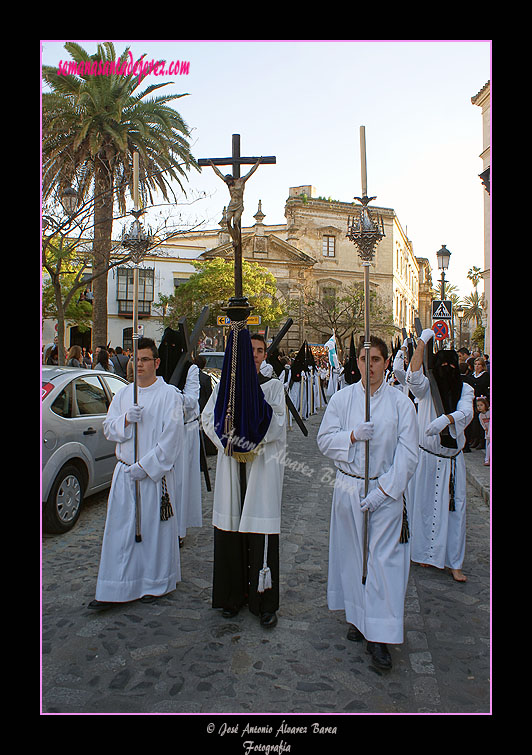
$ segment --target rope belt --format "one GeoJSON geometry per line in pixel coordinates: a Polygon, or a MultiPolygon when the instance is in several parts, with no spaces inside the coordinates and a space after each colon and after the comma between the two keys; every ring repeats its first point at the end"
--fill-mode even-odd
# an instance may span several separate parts
{"type": "MultiPolygon", "coordinates": [[[[407,543],[409,540],[409,529],[405,495],[403,494],[403,501],[402,524],[400,537],[399,542],[402,543],[407,543]]],[[[365,477],[364,477],[346,472],[340,468],[336,467],[337,471],[338,471],[345,475],[358,479],[365,480],[365,477]]],[[[378,477],[371,477],[370,480],[374,480],[378,479],[378,477]]]]}
{"type": "Polygon", "coordinates": [[[456,458],[461,452],[462,454],[462,449],[452,456],[444,456],[431,451],[427,449],[420,445],[419,448],[425,451],[430,454],[442,459],[447,459],[451,461],[450,477],[449,482],[449,511],[455,511],[455,478],[456,462],[456,458]]]}
{"type": "MultiPolygon", "coordinates": [[[[365,477],[349,473],[337,467],[336,466],[337,471],[338,471],[345,475],[358,479],[364,480],[366,478],[365,477]]],[[[369,480],[374,480],[378,479],[378,477],[370,477],[369,480]]]]}
{"type": "MultiPolygon", "coordinates": [[[[167,488],[166,478],[164,475],[161,480],[162,492],[160,507],[160,517],[161,521],[166,521],[174,515],[174,514],[167,488]]],[[[132,465],[117,457],[117,461],[127,467],[131,467],[132,465]]]]}

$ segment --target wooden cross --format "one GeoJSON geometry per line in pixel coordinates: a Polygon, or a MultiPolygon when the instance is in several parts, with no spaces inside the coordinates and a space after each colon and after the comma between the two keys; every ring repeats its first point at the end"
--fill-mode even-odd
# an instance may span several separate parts
{"type": "MultiPolygon", "coordinates": [[[[241,157],[240,152],[240,134],[232,134],[232,157],[205,159],[198,159],[198,165],[201,167],[209,166],[232,165],[232,177],[236,180],[241,178],[240,173],[240,165],[255,165],[260,158],[260,164],[276,164],[276,157],[272,156],[262,157],[241,157]]],[[[241,299],[243,297],[242,276],[242,249],[240,221],[235,224],[235,229],[230,229],[233,240],[235,265],[234,269],[235,285],[235,298],[241,299]]],[[[219,171],[217,171],[220,176],[224,178],[219,171]]]]}

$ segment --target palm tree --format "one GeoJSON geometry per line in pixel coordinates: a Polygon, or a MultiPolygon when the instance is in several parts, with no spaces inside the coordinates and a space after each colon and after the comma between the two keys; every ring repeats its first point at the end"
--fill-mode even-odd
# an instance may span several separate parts
{"type": "Polygon", "coordinates": [[[467,277],[472,283],[474,287],[475,293],[478,286],[479,281],[482,276],[482,269],[476,266],[474,266],[467,272],[467,277]]]}
{"type": "MultiPolygon", "coordinates": [[[[164,95],[148,98],[151,93],[171,82],[153,84],[140,93],[135,91],[143,79],[139,75],[116,73],[97,75],[85,72],[96,62],[110,63],[116,61],[114,46],[109,41],[97,46],[97,53],[91,56],[79,44],[68,42],[64,46],[78,66],[77,73],[65,74],[50,66],[43,66],[43,78],[52,90],[42,95],[43,169],[43,198],[74,184],[83,200],[92,188],[94,195],[93,282],[93,343],[105,345],[107,341],[107,279],[112,241],[113,210],[115,199],[124,215],[127,189],[132,193],[132,152],[139,151],[139,171],[144,201],[153,202],[152,190],[160,190],[165,200],[176,199],[170,181],[176,181],[184,193],[181,179],[191,167],[199,169],[190,151],[188,140],[190,133],[181,116],[167,103],[186,94],[164,95]]],[[[122,65],[128,60],[128,47],[119,59],[122,65]]]]}
{"type": "Polygon", "coordinates": [[[484,296],[483,294],[479,295],[476,289],[470,296],[466,296],[463,300],[462,305],[464,313],[463,319],[466,322],[474,320],[477,326],[482,323],[483,316],[484,296]]]}

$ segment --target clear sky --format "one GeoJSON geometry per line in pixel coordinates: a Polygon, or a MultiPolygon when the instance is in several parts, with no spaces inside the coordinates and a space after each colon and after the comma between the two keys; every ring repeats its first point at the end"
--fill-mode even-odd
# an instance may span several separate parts
{"type": "MultiPolygon", "coordinates": [[[[457,286],[462,297],[472,292],[466,273],[474,265],[483,269],[483,186],[478,176],[482,169],[482,111],[470,101],[491,77],[491,44],[489,40],[353,40],[123,40],[114,42],[117,58],[129,46],[135,62],[146,52],[146,61],[189,62],[188,75],[148,76],[137,91],[153,83],[173,81],[156,93],[189,93],[173,103],[191,130],[192,154],[197,158],[230,156],[232,133],[240,133],[242,156],[275,155],[278,163],[260,167],[246,185],[243,225],[252,225],[260,198],[266,224],[285,223],[284,208],[290,186],[313,185],[318,195],[350,203],[361,193],[359,127],[365,125],[368,187],[368,195],[377,197],[372,205],[393,208],[413,244],[415,256],[428,258],[433,269],[433,284],[439,280],[436,252],[444,243],[452,253],[446,279],[457,286]]],[[[204,218],[206,228],[216,227],[229,196],[225,185],[209,167],[189,173],[191,196],[206,191],[208,198],[176,210],[193,223],[204,218]]],[[[42,63],[54,66],[70,58],[62,41],[43,41],[42,63]]],[[[74,40],[92,54],[102,40],[74,40]]]]}

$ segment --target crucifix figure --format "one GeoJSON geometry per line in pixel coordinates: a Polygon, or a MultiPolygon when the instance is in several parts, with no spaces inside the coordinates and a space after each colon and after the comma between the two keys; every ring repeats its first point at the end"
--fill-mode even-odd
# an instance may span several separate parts
{"type": "Polygon", "coordinates": [[[273,156],[264,157],[240,157],[240,134],[232,134],[232,157],[205,159],[198,159],[199,167],[211,166],[217,175],[227,184],[231,197],[227,212],[227,222],[229,231],[231,235],[235,252],[235,298],[239,299],[243,298],[242,281],[242,254],[241,231],[241,219],[244,207],[243,198],[245,183],[256,170],[260,164],[275,164],[277,159],[273,156]],[[221,165],[232,165],[232,173],[224,176],[216,166],[221,165]],[[251,169],[244,177],[240,176],[240,165],[253,165],[251,169]]]}
{"type": "Polygon", "coordinates": [[[259,157],[256,163],[248,173],[243,177],[235,179],[231,173],[224,176],[221,172],[211,160],[208,161],[217,175],[227,184],[231,198],[227,210],[226,218],[228,229],[232,237],[234,246],[238,244],[241,232],[241,218],[244,207],[243,201],[244,187],[245,183],[258,167],[262,159],[259,157]]]}

